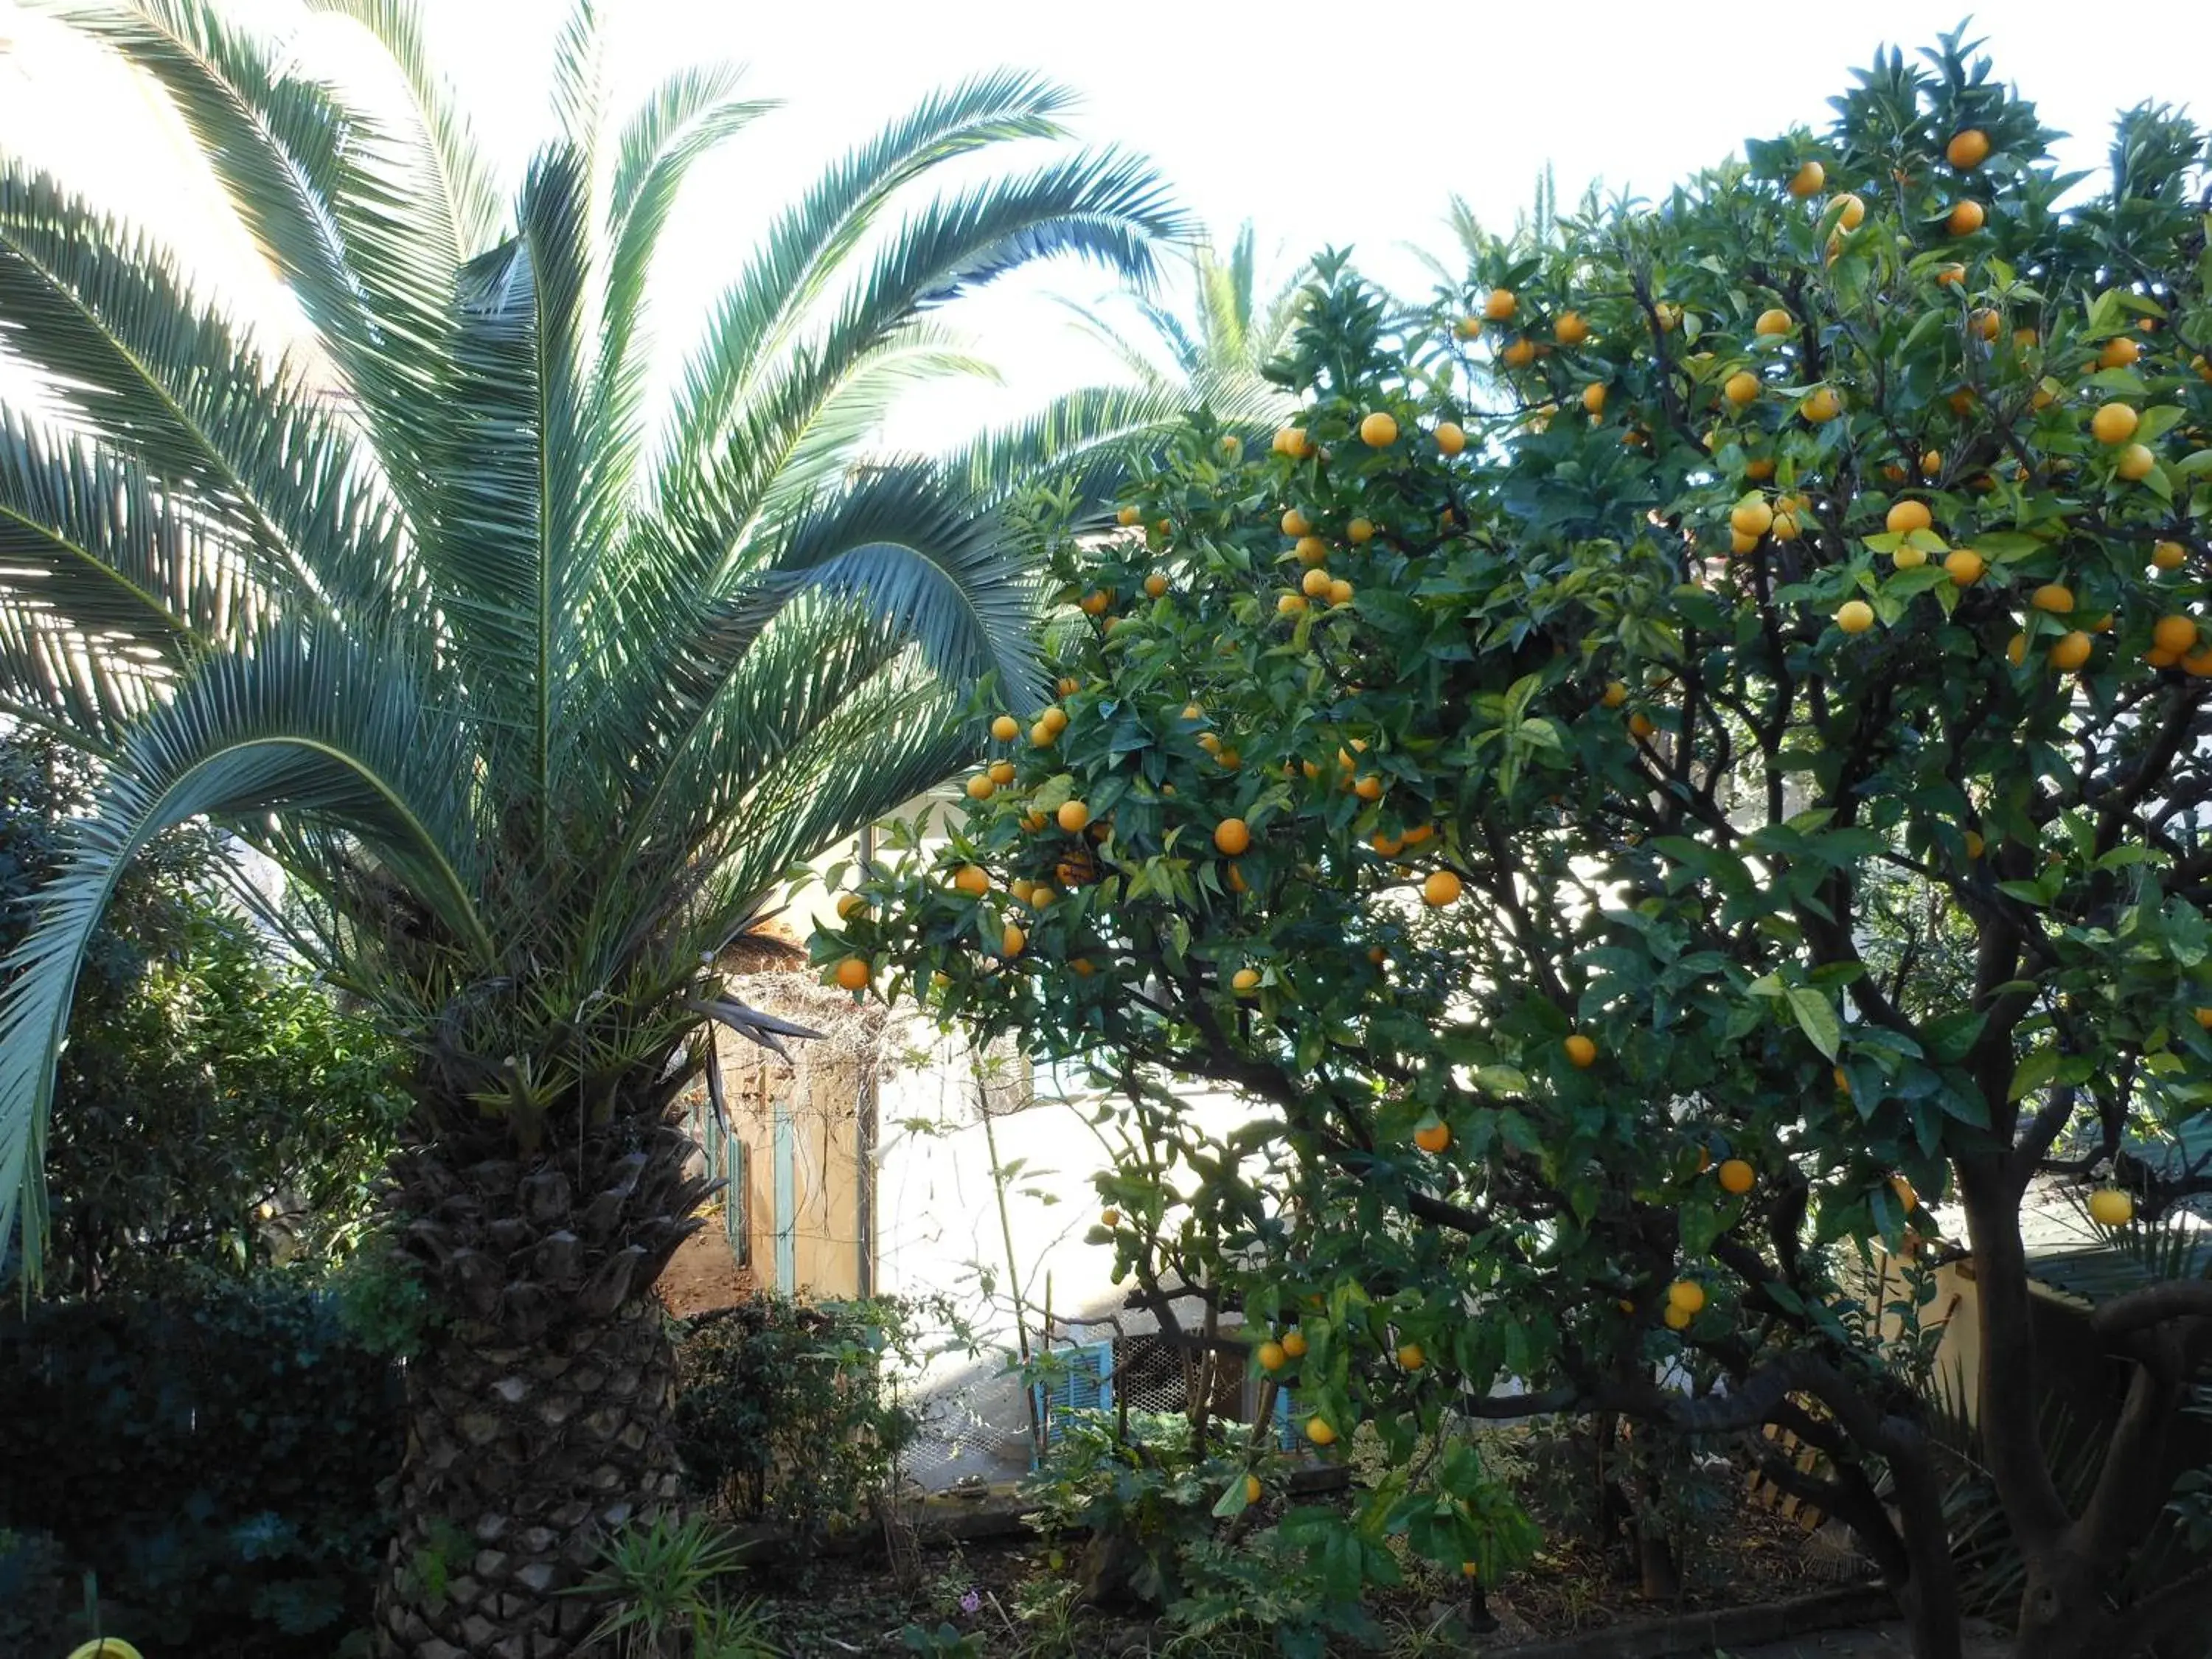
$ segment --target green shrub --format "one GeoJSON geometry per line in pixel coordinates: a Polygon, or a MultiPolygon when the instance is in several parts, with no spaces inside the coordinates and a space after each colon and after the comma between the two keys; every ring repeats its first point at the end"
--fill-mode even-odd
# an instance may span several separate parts
{"type": "Polygon", "coordinates": [[[329,1659],[348,1632],[364,1625],[387,1527],[378,1484],[399,1464],[402,1438],[398,1374],[346,1331],[330,1297],[287,1281],[230,1281],[198,1273],[159,1292],[0,1310],[0,1528],[52,1535],[74,1572],[96,1572],[104,1632],[159,1650],[225,1655],[226,1659],[329,1659]]]}
{"type": "Polygon", "coordinates": [[[802,1540],[858,1519],[891,1475],[916,1426],[882,1364],[885,1352],[901,1349],[908,1334],[906,1310],[898,1303],[805,1304],[759,1295],[736,1307],[708,1312],[689,1322],[678,1345],[678,1387],[672,1428],[692,1488],[721,1504],[733,1517],[776,1520],[802,1540]]]}

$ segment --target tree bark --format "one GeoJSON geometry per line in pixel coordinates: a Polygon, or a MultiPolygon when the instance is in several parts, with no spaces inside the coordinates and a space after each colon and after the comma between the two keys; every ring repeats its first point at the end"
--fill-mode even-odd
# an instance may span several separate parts
{"type": "Polygon", "coordinates": [[[675,1499],[680,1482],[666,1428],[674,1385],[674,1348],[652,1289],[710,1183],[685,1173],[692,1144],[666,1121],[663,1085],[623,1116],[575,1131],[558,1147],[518,1158],[496,1120],[477,1131],[452,1130],[395,1157],[392,1169],[405,1245],[445,1319],[408,1367],[408,1437],[398,1486],[399,1523],[377,1597],[379,1659],[571,1659],[601,1613],[594,1599],[571,1593],[594,1565],[609,1530],[653,1515],[675,1499]]]}
{"type": "Polygon", "coordinates": [[[606,1531],[674,1500],[678,1473],[664,1427],[673,1390],[673,1352],[658,1304],[635,1297],[604,1321],[579,1322],[538,1346],[516,1346],[495,1328],[455,1328],[408,1368],[409,1436],[398,1490],[402,1522],[392,1545],[378,1603],[378,1637],[386,1659],[562,1659],[576,1652],[602,1611],[591,1599],[562,1595],[591,1570],[606,1531]]]}

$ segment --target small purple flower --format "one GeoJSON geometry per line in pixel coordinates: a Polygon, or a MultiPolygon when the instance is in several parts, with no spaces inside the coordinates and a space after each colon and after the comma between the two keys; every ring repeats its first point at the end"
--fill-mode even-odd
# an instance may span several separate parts
{"type": "Polygon", "coordinates": [[[980,1610],[982,1599],[979,1589],[972,1588],[961,1597],[958,1604],[961,1610],[965,1614],[973,1615],[980,1610]]]}

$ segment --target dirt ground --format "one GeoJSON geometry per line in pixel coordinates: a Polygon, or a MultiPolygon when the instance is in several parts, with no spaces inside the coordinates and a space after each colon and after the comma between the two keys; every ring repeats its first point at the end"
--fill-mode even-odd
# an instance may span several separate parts
{"type": "Polygon", "coordinates": [[[670,1313],[687,1318],[709,1310],[732,1305],[745,1299],[753,1288],[749,1270],[738,1267],[717,1219],[708,1224],[681,1243],[656,1285],[670,1313]]]}
{"type": "MultiPolygon", "coordinates": [[[[1903,1624],[1893,1622],[1875,1626],[1812,1634],[1789,1641],[1730,1650],[1729,1659],[1909,1659],[1910,1646],[1903,1624]]],[[[1969,1625],[1963,1649],[1963,1659],[2004,1659],[2009,1649],[2002,1635],[1993,1628],[1976,1621],[1969,1625]]]]}

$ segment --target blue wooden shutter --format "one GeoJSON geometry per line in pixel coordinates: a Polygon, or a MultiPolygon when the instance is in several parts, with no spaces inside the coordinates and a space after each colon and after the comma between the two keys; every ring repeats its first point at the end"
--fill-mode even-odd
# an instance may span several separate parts
{"type": "Polygon", "coordinates": [[[1047,1442],[1058,1438],[1062,1415],[1071,1410],[1110,1410],[1113,1400],[1114,1351],[1111,1340],[1052,1350],[1059,1375],[1036,1386],[1039,1412],[1047,1424],[1047,1442]]]}

